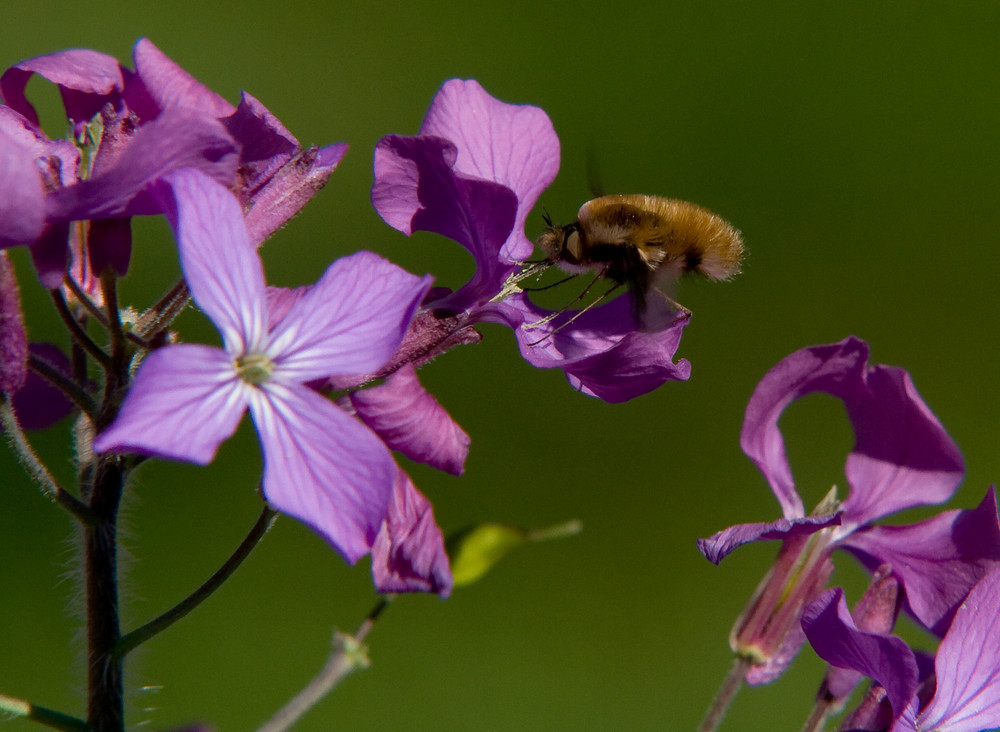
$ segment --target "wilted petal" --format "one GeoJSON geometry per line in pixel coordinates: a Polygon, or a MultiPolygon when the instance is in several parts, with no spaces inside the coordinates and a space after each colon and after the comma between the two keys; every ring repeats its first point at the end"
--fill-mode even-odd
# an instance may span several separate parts
{"type": "Polygon", "coordinates": [[[240,173],[243,180],[242,187],[250,196],[281,167],[292,158],[299,148],[298,141],[264,105],[251,95],[244,91],[241,96],[241,101],[234,113],[220,120],[240,147],[240,173]]]}
{"type": "Polygon", "coordinates": [[[233,434],[246,408],[246,387],[237,376],[230,357],[223,350],[199,345],[179,344],[153,351],[143,361],[115,421],[93,441],[96,452],[133,452],[204,464],[211,462],[221,442],[233,434]]]}
{"type": "Polygon", "coordinates": [[[918,722],[921,730],[940,730],[948,732],[973,732],[1000,727],[1000,573],[993,572],[978,583],[959,608],[947,633],[939,647],[935,662],[936,690],[933,700],[920,715],[918,722]]]}
{"type": "Polygon", "coordinates": [[[435,137],[404,137],[393,135],[382,139],[376,147],[374,166],[375,181],[371,196],[374,207],[388,224],[408,235],[419,230],[441,234],[461,244],[474,256],[477,271],[471,280],[456,292],[436,303],[435,307],[454,312],[461,312],[498,294],[506,278],[517,268],[501,259],[501,250],[511,233],[517,215],[518,201],[513,191],[495,182],[467,177],[455,171],[456,148],[450,141],[435,137]]]}
{"type": "Polygon", "coordinates": [[[266,499],[273,507],[306,523],[330,543],[352,564],[369,552],[389,507],[396,467],[385,445],[366,427],[343,412],[322,396],[301,385],[271,382],[252,392],[251,413],[263,448],[264,458],[263,490],[266,499]]]}
{"type": "Polygon", "coordinates": [[[860,524],[911,506],[942,502],[952,495],[965,470],[958,449],[913,388],[908,375],[900,369],[882,366],[867,367],[868,347],[864,342],[851,336],[840,343],[803,349],[784,359],[761,380],[748,405],[740,445],[766,476],[788,519],[804,515],[804,509],[795,488],[777,420],[790,401],[820,390],[843,400],[856,435],[856,445],[847,460],[846,472],[852,491],[844,505],[845,523],[860,524]]]}
{"type": "Polygon", "coordinates": [[[379,532],[372,549],[372,571],[375,585],[379,592],[433,592],[445,597],[449,596],[452,586],[452,577],[441,531],[434,519],[431,504],[414,486],[405,472],[397,468],[388,515],[379,532]]]}
{"type": "Polygon", "coordinates": [[[25,60],[6,70],[0,78],[0,93],[5,103],[17,111],[37,126],[39,121],[36,111],[25,97],[24,92],[31,75],[35,73],[58,85],[68,117],[75,121],[89,120],[109,101],[116,105],[124,85],[123,71],[117,60],[108,55],[87,49],[72,49],[25,60]]]}
{"type": "Polygon", "coordinates": [[[998,522],[996,492],[991,488],[976,509],[947,511],[913,525],[872,527],[855,532],[842,541],[840,545],[856,554],[869,569],[888,562],[905,588],[906,601],[910,612],[928,628],[940,635],[948,628],[955,610],[969,591],[980,579],[1000,565],[1000,526],[998,522]]]}
{"type": "Polygon", "coordinates": [[[240,355],[261,345],[266,328],[264,275],[259,257],[248,241],[239,204],[230,191],[196,170],[182,169],[165,176],[157,191],[168,220],[175,231],[183,271],[194,300],[222,333],[228,351],[240,355]]]}
{"type": "Polygon", "coordinates": [[[841,521],[840,513],[834,515],[805,517],[796,519],[779,519],[771,523],[755,523],[734,525],[706,539],[699,539],[697,543],[699,550],[707,559],[715,564],[719,564],[723,558],[741,546],[756,541],[779,540],[794,536],[801,536],[815,533],[829,526],[839,525],[841,521]]]}
{"type": "Polygon", "coordinates": [[[453,79],[446,82],[434,98],[420,131],[421,135],[437,136],[451,141],[457,148],[456,171],[462,174],[498,183],[512,190],[518,199],[518,213],[511,233],[499,256],[508,261],[520,261],[532,255],[533,245],[524,235],[525,220],[540,194],[554,179],[560,166],[560,144],[548,115],[536,106],[507,104],[491,97],[476,80],[453,79]]]}
{"type": "MultiPolygon", "coordinates": [[[[149,39],[143,38],[138,41],[133,50],[133,56],[136,72],[150,98],[155,104],[159,112],[172,108],[184,109],[197,114],[213,118],[221,118],[232,114],[235,108],[232,104],[199,82],[164,54],[149,39]]],[[[150,111],[142,110],[147,116],[150,111]]]]}
{"type": "Polygon", "coordinates": [[[283,319],[273,327],[269,352],[280,355],[277,362],[282,378],[301,383],[335,374],[367,373],[375,370],[389,359],[399,345],[414,314],[430,284],[430,277],[418,278],[372,252],[362,251],[335,261],[316,284],[310,288],[291,307],[283,319]]]}
{"type": "MultiPolygon", "coordinates": [[[[654,390],[669,380],[686,380],[690,375],[690,363],[684,359],[672,361],[689,318],[680,317],[661,330],[649,332],[635,330],[629,299],[620,297],[607,304],[592,309],[580,315],[569,326],[564,323],[577,312],[568,311],[536,328],[518,327],[515,332],[522,356],[531,364],[540,368],[563,368],[572,386],[587,394],[611,403],[623,402],[654,390]]],[[[526,324],[537,322],[550,313],[536,306],[520,293],[507,298],[499,308],[521,313],[526,324]]]]}
{"type": "Polygon", "coordinates": [[[380,386],[353,392],[349,398],[359,417],[384,440],[390,449],[398,450],[414,461],[426,463],[438,469],[457,475],[462,474],[470,442],[469,436],[419,383],[414,367],[408,364],[397,371],[380,386]]]}
{"type": "Polygon", "coordinates": [[[802,619],[802,627],[810,643],[818,655],[832,665],[857,671],[875,680],[886,689],[895,717],[901,716],[916,694],[919,681],[916,659],[906,643],[897,637],[862,632],[857,629],[848,609],[841,589],[837,588],[824,593],[805,609],[802,619]]]}
{"type": "Polygon", "coordinates": [[[11,395],[19,391],[25,384],[28,374],[27,368],[28,346],[20,304],[19,289],[14,269],[5,251],[0,251],[0,392],[6,395],[11,395]]]}

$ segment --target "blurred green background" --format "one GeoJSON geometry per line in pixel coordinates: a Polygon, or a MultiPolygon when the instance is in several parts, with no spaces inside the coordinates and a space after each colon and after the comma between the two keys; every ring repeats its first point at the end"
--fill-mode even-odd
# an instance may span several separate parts
{"type": "MultiPolygon", "coordinates": [[[[698,554],[694,541],[736,522],[772,520],[779,507],[737,442],[746,401],[764,372],[795,349],[856,334],[870,342],[874,361],[903,366],[966,455],[968,475],[952,506],[972,507],[1000,474],[995,292],[1000,214],[997,198],[1000,4],[992,3],[535,3],[318,3],[22,3],[7,9],[0,33],[0,66],[67,47],[93,47],[129,62],[134,40],[146,35],[194,76],[235,103],[244,88],[266,104],[303,143],[350,142],[351,150],[323,193],[263,249],[270,281],[286,286],[312,282],[332,259],[361,248],[373,249],[443,285],[459,286],[471,272],[471,261],[457,245],[427,234],[407,239],[384,224],[369,205],[372,147],[384,133],[415,134],[433,94],[447,77],[474,77],[502,101],[537,104],[549,113],[562,142],[561,174],[540,200],[557,220],[568,221],[588,197],[587,151],[594,150],[606,190],[678,196],[707,206],[743,229],[750,251],[743,276],[728,284],[683,283],[678,298],[696,313],[678,353],[693,363],[692,378],[614,407],[572,392],[560,373],[535,371],[519,358],[510,331],[486,326],[483,344],[453,351],[421,371],[421,378],[473,438],[466,474],[458,479],[415,466],[412,473],[446,532],[484,519],[536,527],[579,517],[586,529],[573,539],[520,549],[477,585],[456,591],[450,600],[405,596],[386,612],[369,638],[373,667],[352,677],[296,728],[302,730],[517,730],[694,729],[730,664],[728,630],[775,554],[773,545],[748,546],[715,568],[698,554]]],[[[325,660],[333,627],[352,631],[375,601],[366,559],[352,569],[302,525],[282,518],[236,577],[192,615],[143,647],[129,662],[130,723],[162,730],[201,720],[224,732],[255,729],[311,678],[325,660]]],[[[83,686],[79,589],[71,521],[32,489],[6,451],[0,457],[0,692],[80,715],[83,686]]],[[[253,433],[246,424],[210,467],[155,463],[140,472],[126,500],[126,628],[145,621],[194,590],[234,548],[257,516],[259,459],[253,433]]],[[[838,483],[853,438],[838,402],[815,396],[791,407],[783,421],[794,471],[807,505],[838,483]]],[[[807,650],[779,683],[742,692],[722,729],[797,729],[808,712],[823,666],[807,650]]],[[[169,233],[162,220],[136,222],[137,247],[124,295],[143,305],[178,274],[169,233]]],[[[16,257],[34,338],[52,336],[54,320],[21,252],[16,257]]],[[[72,475],[65,423],[38,441],[38,449],[65,481],[72,475]]],[[[864,577],[845,554],[834,578],[857,597],[864,577]]],[[[189,312],[179,325],[191,341],[216,337],[200,316],[189,312]]],[[[54,114],[56,93],[36,80],[28,93],[54,114]]],[[[527,219],[529,237],[542,229],[540,208],[527,219]]]]}

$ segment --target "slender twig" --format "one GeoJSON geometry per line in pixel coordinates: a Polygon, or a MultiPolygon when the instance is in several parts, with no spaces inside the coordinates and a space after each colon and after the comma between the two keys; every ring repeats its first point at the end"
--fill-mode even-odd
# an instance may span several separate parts
{"type": "Polygon", "coordinates": [[[94,516],[89,507],[61,487],[35,454],[18,422],[17,418],[9,402],[5,398],[0,400],[0,418],[9,443],[25,470],[38,486],[46,497],[66,509],[84,524],[94,523],[94,516]]]}
{"type": "Polygon", "coordinates": [[[76,382],[43,358],[33,353],[29,353],[28,362],[30,369],[36,373],[61,391],[85,413],[93,418],[96,413],[96,404],[88,393],[76,382]]]}
{"type": "Polygon", "coordinates": [[[68,274],[63,278],[63,284],[71,291],[73,295],[90,314],[100,322],[103,326],[107,327],[108,323],[104,313],[81,287],[79,283],[68,274]]]}
{"type": "Polygon", "coordinates": [[[126,340],[123,329],[118,306],[116,276],[110,269],[106,269],[101,276],[102,291],[104,296],[111,347],[111,356],[112,368],[115,373],[121,373],[125,371],[127,358],[126,340]]]}
{"type": "Polygon", "coordinates": [[[91,728],[86,722],[80,719],[17,699],[0,694],[0,711],[16,715],[65,732],[90,732],[91,728]]]}
{"type": "Polygon", "coordinates": [[[801,732],[821,732],[827,719],[834,710],[829,700],[824,698],[818,698],[813,708],[809,717],[803,726],[801,732]]]}
{"type": "Polygon", "coordinates": [[[717,729],[729,707],[742,685],[746,674],[751,665],[750,660],[741,656],[737,656],[731,669],[718,692],[703,722],[698,728],[699,732],[713,732],[717,729]]]}
{"type": "Polygon", "coordinates": [[[214,574],[193,593],[178,604],[153,620],[121,637],[114,648],[114,656],[121,658],[140,645],[185,616],[205,600],[229,578],[248,556],[272,524],[277,512],[266,505],[248,534],[234,552],[214,574]]]}
{"type": "Polygon", "coordinates": [[[50,293],[58,313],[71,333],[75,341],[106,370],[111,366],[111,359],[89,336],[72,314],[61,291],[53,288],[50,293]]]}
{"type": "Polygon", "coordinates": [[[373,627],[376,620],[394,599],[394,595],[386,595],[374,606],[353,636],[344,634],[338,632],[334,634],[333,652],[322,669],[306,687],[256,732],[285,732],[307,712],[336,687],[340,682],[354,671],[369,665],[366,648],[363,642],[373,627]]]}
{"type": "Polygon", "coordinates": [[[172,321],[176,318],[188,303],[190,299],[190,294],[185,280],[182,278],[155,304],[143,313],[137,321],[134,330],[139,337],[146,338],[169,326],[172,321]]]}

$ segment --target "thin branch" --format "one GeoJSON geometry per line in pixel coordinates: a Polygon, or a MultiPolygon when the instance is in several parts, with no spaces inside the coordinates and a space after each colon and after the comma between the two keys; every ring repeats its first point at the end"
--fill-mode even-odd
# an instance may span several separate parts
{"type": "Polygon", "coordinates": [[[0,711],[22,717],[65,732],[91,732],[90,726],[83,720],[32,704],[22,700],[0,694],[0,711]]]}
{"type": "Polygon", "coordinates": [[[716,696],[703,722],[698,728],[699,732],[714,732],[721,723],[725,714],[741,687],[751,664],[750,660],[741,656],[737,656],[731,669],[716,696]]]}
{"type": "Polygon", "coordinates": [[[73,316],[69,309],[62,292],[54,288],[50,293],[58,313],[71,333],[75,341],[106,370],[111,366],[111,359],[89,336],[73,316]]]}
{"type": "Polygon", "coordinates": [[[96,414],[97,407],[90,395],[73,380],[61,371],[53,366],[49,362],[33,353],[29,353],[28,361],[30,369],[57,388],[78,407],[93,419],[96,414]]]}
{"type": "Polygon", "coordinates": [[[108,325],[107,319],[104,313],[83,290],[78,282],[67,273],[63,281],[76,299],[83,305],[85,309],[105,327],[108,325]]]}
{"type": "Polygon", "coordinates": [[[134,330],[140,338],[148,338],[168,326],[180,313],[188,303],[190,299],[190,294],[185,280],[181,278],[157,303],[144,312],[137,321],[134,330]]]}
{"type": "Polygon", "coordinates": [[[115,646],[114,655],[120,659],[140,645],[188,614],[205,600],[229,578],[249,555],[273,523],[277,512],[265,505],[264,509],[248,534],[234,552],[219,569],[202,585],[193,593],[178,604],[150,622],[122,636],[115,646]]]}
{"type": "Polygon", "coordinates": [[[26,471],[47,498],[60,505],[85,524],[94,524],[95,517],[89,507],[59,485],[49,471],[36,456],[27,439],[8,400],[4,398],[0,400],[0,417],[8,442],[26,471]]]}
{"type": "Polygon", "coordinates": [[[256,732],[285,732],[339,684],[345,678],[358,668],[367,668],[370,663],[367,654],[367,650],[363,642],[371,630],[376,620],[394,599],[394,595],[386,595],[374,606],[353,636],[335,632],[333,644],[333,652],[320,672],[304,689],[256,732]]]}

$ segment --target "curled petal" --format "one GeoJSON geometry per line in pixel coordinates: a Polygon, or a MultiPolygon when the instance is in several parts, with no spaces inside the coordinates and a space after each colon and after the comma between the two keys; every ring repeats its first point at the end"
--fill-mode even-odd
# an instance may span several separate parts
{"type": "Polygon", "coordinates": [[[0,78],[0,93],[5,103],[17,111],[38,127],[39,121],[36,110],[25,98],[24,92],[31,75],[35,73],[58,85],[68,117],[75,121],[89,120],[109,101],[117,107],[124,85],[123,70],[117,60],[110,56],[88,49],[71,49],[26,60],[6,70],[0,78]]]}
{"type": "Polygon", "coordinates": [[[273,327],[269,352],[280,355],[277,363],[284,378],[301,383],[335,374],[367,373],[375,370],[389,359],[398,347],[417,308],[430,285],[430,277],[418,278],[372,252],[362,251],[334,262],[315,285],[308,289],[290,308],[282,320],[273,327]]]}
{"type": "Polygon", "coordinates": [[[905,642],[897,637],[859,631],[856,627],[844,599],[843,590],[837,588],[824,593],[805,609],[802,620],[802,626],[808,640],[818,655],[832,665],[857,671],[875,680],[886,689],[895,717],[900,718],[916,694],[919,682],[916,658],[905,642]]]}
{"type": "Polygon", "coordinates": [[[1000,525],[998,521],[996,492],[991,488],[976,509],[946,511],[922,522],[905,526],[888,526],[865,528],[851,534],[840,543],[871,569],[886,562],[904,586],[907,609],[927,628],[941,636],[947,629],[956,609],[973,586],[984,576],[1000,566],[1000,525]]]}
{"type": "Polygon", "coordinates": [[[451,79],[445,83],[435,97],[419,133],[444,138],[456,145],[455,171],[464,175],[498,183],[513,191],[518,201],[518,210],[513,229],[499,256],[508,261],[522,261],[531,255],[534,246],[524,235],[525,220],[540,194],[554,179],[560,166],[560,144],[548,115],[539,107],[504,103],[490,96],[476,80],[451,79]]]}
{"type": "Polygon", "coordinates": [[[840,343],[803,349],[784,359],[761,380],[748,405],[740,441],[744,451],[756,463],[769,482],[787,519],[804,515],[804,509],[795,488],[777,421],[787,404],[807,394],[819,391],[830,393],[843,401],[856,435],[856,443],[847,460],[846,472],[852,491],[844,506],[846,524],[861,524],[908,507],[942,502],[952,495],[965,471],[959,450],[914,389],[907,373],[901,369],[883,366],[867,367],[868,347],[864,342],[851,336],[840,343]]]}
{"type": "Polygon", "coordinates": [[[992,572],[978,583],[958,609],[950,628],[941,643],[935,661],[936,690],[933,700],[922,712],[918,720],[920,729],[956,732],[973,732],[1000,727],[1000,573],[992,572]]]}
{"type": "Polygon", "coordinates": [[[457,475],[462,474],[470,442],[469,436],[419,383],[414,367],[408,364],[397,371],[381,385],[351,393],[350,400],[360,419],[381,437],[391,449],[400,451],[412,460],[429,464],[433,467],[457,475]]]}
{"type": "Polygon", "coordinates": [[[393,135],[381,139],[376,148],[374,166],[375,183],[372,189],[372,203],[385,221],[407,235],[419,230],[441,234],[461,244],[474,256],[477,271],[471,280],[456,292],[436,303],[436,308],[453,312],[461,312],[496,295],[509,275],[517,268],[501,258],[501,250],[514,227],[518,206],[517,196],[510,189],[492,181],[471,178],[455,171],[456,147],[450,141],[436,137],[404,137],[393,135]]]}
{"type": "Polygon", "coordinates": [[[181,169],[166,176],[155,192],[175,233],[180,254],[181,266],[194,300],[221,332],[228,352],[239,355],[257,350],[262,344],[266,326],[264,274],[259,257],[248,241],[239,204],[231,192],[205,175],[193,169],[181,169]]]}
{"type": "Polygon", "coordinates": [[[381,527],[372,549],[372,571],[375,585],[379,592],[432,592],[447,598],[452,588],[452,576],[442,534],[435,521],[430,503],[414,486],[405,472],[397,468],[388,515],[381,527]]]}
{"type": "MultiPolygon", "coordinates": [[[[609,303],[585,312],[568,325],[563,324],[577,313],[568,311],[536,328],[520,327],[515,331],[522,357],[538,368],[563,368],[573,388],[611,403],[623,402],[654,390],[668,380],[686,380],[690,375],[690,363],[684,359],[673,361],[684,328],[688,322],[688,317],[679,317],[661,330],[649,332],[636,331],[628,297],[619,297],[609,303]]],[[[550,313],[535,305],[519,292],[503,302],[500,308],[519,313],[526,325],[537,322],[550,313]]]]}
{"type": "Polygon", "coordinates": [[[802,536],[812,534],[830,526],[840,525],[841,521],[841,515],[813,516],[794,519],[779,519],[771,523],[755,523],[734,525],[706,539],[699,539],[697,543],[699,550],[707,559],[715,564],[719,564],[723,558],[745,544],[756,541],[779,540],[794,536],[802,536]]]}
{"type": "Polygon", "coordinates": [[[237,377],[230,357],[221,349],[181,343],[151,352],[144,360],[114,422],[94,439],[94,449],[98,452],[132,452],[203,464],[211,462],[221,442],[233,434],[246,408],[246,386],[237,377]]]}
{"type": "Polygon", "coordinates": [[[273,507],[306,523],[322,536],[352,564],[369,552],[389,508],[396,467],[386,447],[369,429],[343,412],[322,396],[301,385],[271,382],[251,392],[251,414],[263,448],[265,469],[263,483],[264,496],[273,507]]]}
{"type": "Polygon", "coordinates": [[[138,41],[133,50],[133,59],[137,75],[142,83],[145,98],[155,105],[154,109],[144,109],[130,99],[130,107],[137,107],[142,117],[148,118],[170,108],[180,108],[196,114],[217,119],[231,115],[235,109],[232,104],[199,82],[163,53],[148,39],[143,38],[138,41]]]}

